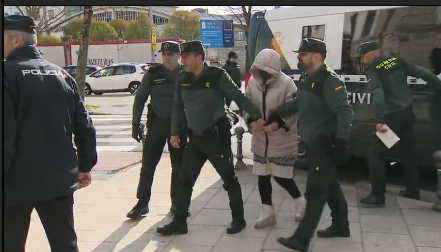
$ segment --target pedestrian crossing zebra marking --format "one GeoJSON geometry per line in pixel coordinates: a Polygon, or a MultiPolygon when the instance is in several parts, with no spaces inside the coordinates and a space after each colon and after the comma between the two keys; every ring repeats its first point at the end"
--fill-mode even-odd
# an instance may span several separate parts
{"type": "Polygon", "coordinates": [[[127,152],[142,151],[142,144],[131,138],[132,130],[132,115],[91,115],[96,130],[97,140],[97,152],[127,152]]]}

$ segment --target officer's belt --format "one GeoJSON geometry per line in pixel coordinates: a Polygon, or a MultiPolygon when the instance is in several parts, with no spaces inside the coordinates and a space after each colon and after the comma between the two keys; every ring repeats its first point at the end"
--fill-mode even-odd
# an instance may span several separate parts
{"type": "Polygon", "coordinates": [[[221,117],[215,125],[205,130],[199,131],[201,130],[193,130],[189,128],[189,135],[192,136],[203,137],[214,136],[219,135],[220,127],[221,124],[226,122],[228,123],[227,118],[225,117],[221,117]]]}

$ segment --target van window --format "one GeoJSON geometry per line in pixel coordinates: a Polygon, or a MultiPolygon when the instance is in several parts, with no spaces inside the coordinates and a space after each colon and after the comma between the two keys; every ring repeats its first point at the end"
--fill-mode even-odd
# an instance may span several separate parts
{"type": "Polygon", "coordinates": [[[325,25],[314,25],[312,26],[303,26],[302,29],[302,39],[305,38],[316,38],[324,41],[325,39],[325,25]]]}
{"type": "Polygon", "coordinates": [[[344,31],[342,45],[342,64],[341,73],[351,75],[363,75],[366,67],[360,62],[358,55],[358,46],[363,42],[371,40],[378,40],[381,44],[382,53],[387,56],[398,56],[410,62],[424,67],[431,70],[439,67],[435,61],[430,59],[433,49],[441,47],[441,6],[412,6],[399,8],[346,13],[344,23],[344,31]]]}

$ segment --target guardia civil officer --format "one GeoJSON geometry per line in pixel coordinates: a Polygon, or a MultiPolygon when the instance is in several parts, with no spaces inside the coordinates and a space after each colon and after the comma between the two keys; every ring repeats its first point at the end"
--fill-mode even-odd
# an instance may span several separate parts
{"type": "Polygon", "coordinates": [[[171,205],[170,212],[172,215],[175,211],[176,199],[176,183],[179,169],[182,163],[182,150],[178,148],[173,148],[169,140],[171,133],[170,128],[177,73],[184,68],[179,64],[180,52],[180,47],[178,43],[174,41],[167,41],[161,44],[161,50],[163,63],[156,65],[150,67],[143,77],[142,82],[135,96],[133,108],[132,131],[132,136],[136,141],[141,141],[143,136],[143,130],[140,125],[142,113],[149,96],[151,101],[148,106],[147,123],[147,133],[143,147],[143,151],[141,172],[137,192],[138,203],[135,206],[126,216],[133,219],[149,213],[149,203],[151,195],[151,189],[154,177],[154,173],[162,155],[165,144],[167,143],[172,167],[171,172],[171,184],[170,189],[171,205]]]}
{"type": "MultiPolygon", "coordinates": [[[[366,75],[368,82],[368,86],[374,102],[375,114],[376,130],[380,132],[386,132],[388,128],[397,134],[400,139],[395,148],[399,148],[400,156],[404,169],[407,181],[406,185],[406,189],[400,192],[400,196],[416,199],[420,198],[418,183],[419,175],[417,165],[414,156],[414,142],[413,129],[415,117],[412,107],[413,101],[413,95],[407,80],[407,76],[411,76],[420,78],[431,84],[441,88],[441,81],[431,72],[422,67],[410,63],[398,57],[386,57],[381,55],[380,44],[374,40],[360,44],[359,51],[362,62],[369,65],[366,71],[366,75]]],[[[369,170],[372,189],[370,193],[367,197],[360,200],[361,203],[373,206],[381,206],[385,204],[385,196],[386,186],[385,175],[387,162],[386,156],[390,150],[374,135],[375,139],[369,152],[369,170]]]]}
{"type": "Polygon", "coordinates": [[[181,57],[185,70],[178,74],[177,85],[173,110],[171,136],[170,141],[175,148],[179,147],[179,139],[178,135],[185,115],[189,130],[189,140],[184,151],[183,163],[178,178],[178,191],[176,205],[177,210],[172,222],[157,229],[158,233],[165,235],[184,234],[188,232],[186,220],[187,212],[190,204],[193,187],[204,163],[209,160],[220,176],[224,183],[223,187],[228,193],[233,220],[227,229],[228,234],[238,233],[245,228],[246,224],[244,217],[243,201],[241,191],[241,187],[235,174],[233,163],[233,157],[231,149],[231,126],[226,116],[225,107],[225,98],[229,98],[235,101],[241,109],[245,109],[252,119],[264,124],[260,111],[253,107],[249,99],[244,96],[227,73],[222,68],[210,67],[204,63],[205,56],[202,45],[199,41],[193,41],[181,44],[181,57]]]}
{"type": "Polygon", "coordinates": [[[350,134],[353,111],[347,100],[347,93],[345,85],[336,73],[324,63],[327,51],[325,43],[319,39],[311,38],[306,38],[301,41],[300,48],[294,52],[298,53],[298,68],[304,71],[302,78],[299,83],[296,99],[277,109],[267,120],[267,124],[277,121],[283,125],[283,119],[298,111],[299,132],[308,154],[308,177],[305,196],[307,202],[305,214],[296,231],[290,238],[278,238],[278,242],[287,247],[303,252],[307,251],[314,232],[320,220],[326,202],[331,209],[332,225],[326,229],[317,231],[317,235],[322,238],[341,237],[350,237],[347,203],[335,173],[335,167],[348,162],[348,146],[347,142],[350,134]]]}
{"type": "Polygon", "coordinates": [[[59,67],[43,59],[36,46],[37,42],[34,19],[27,16],[13,15],[4,17],[4,77],[3,85],[4,125],[4,161],[3,165],[4,187],[4,251],[9,252],[25,251],[25,247],[32,210],[36,210],[42,221],[52,252],[78,252],[77,238],[74,226],[73,207],[74,199],[73,195],[76,190],[90,185],[91,181],[90,171],[97,161],[96,142],[96,134],[92,121],[78,92],[76,84],[72,77],[59,67]],[[74,138],[77,150],[73,147],[72,134],[74,138]]]}

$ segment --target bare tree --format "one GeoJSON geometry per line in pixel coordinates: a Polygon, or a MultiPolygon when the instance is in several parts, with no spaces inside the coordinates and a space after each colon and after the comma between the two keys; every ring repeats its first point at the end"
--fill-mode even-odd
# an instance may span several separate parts
{"type": "Polygon", "coordinates": [[[233,19],[233,23],[240,28],[245,31],[245,35],[247,39],[248,37],[248,30],[249,28],[252,11],[252,6],[225,6],[221,9],[229,13],[229,14],[233,19]]]}
{"type": "MultiPolygon", "coordinates": [[[[65,7],[59,6],[59,8],[56,15],[49,17],[49,10],[47,10],[47,6],[14,6],[17,8],[21,15],[26,15],[31,17],[35,19],[37,24],[36,28],[37,34],[45,33],[50,34],[51,29],[50,29],[53,24],[57,22],[66,17],[67,11],[66,5],[65,7]]],[[[52,8],[53,11],[56,12],[52,8]]]]}
{"type": "Polygon", "coordinates": [[[92,6],[84,6],[84,13],[83,11],[84,22],[81,35],[81,39],[79,45],[76,79],[80,95],[83,100],[85,99],[85,87],[86,71],[88,52],[89,41],[90,33],[90,29],[93,17],[93,13],[92,6]]]}

